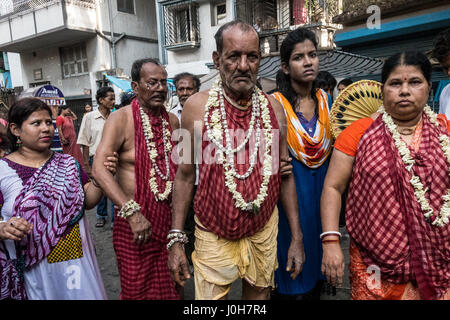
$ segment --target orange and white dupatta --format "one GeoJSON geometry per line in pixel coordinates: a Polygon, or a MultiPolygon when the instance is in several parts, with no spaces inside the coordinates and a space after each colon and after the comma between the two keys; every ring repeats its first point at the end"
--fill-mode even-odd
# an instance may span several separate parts
{"type": "Polygon", "coordinates": [[[318,168],[323,164],[330,154],[332,146],[332,139],[329,116],[328,101],[328,97],[324,91],[320,89],[316,91],[316,95],[318,102],[318,119],[313,137],[309,135],[302,125],[288,100],[284,97],[282,93],[278,92],[272,94],[283,106],[287,120],[287,139],[289,151],[294,155],[296,159],[300,161],[310,168],[318,168]]]}

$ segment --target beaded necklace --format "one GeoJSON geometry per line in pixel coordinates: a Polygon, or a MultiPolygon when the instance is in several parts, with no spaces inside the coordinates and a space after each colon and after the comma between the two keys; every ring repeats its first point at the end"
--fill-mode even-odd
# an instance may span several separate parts
{"type": "Polygon", "coordinates": [[[272,128],[267,99],[259,89],[255,87],[252,97],[252,111],[248,133],[242,143],[235,148],[233,148],[227,122],[224,99],[224,91],[219,77],[214,83],[209,93],[209,97],[205,107],[205,111],[204,122],[209,139],[219,148],[218,155],[218,163],[224,166],[225,180],[225,185],[233,196],[236,208],[246,211],[253,211],[256,215],[267,195],[268,186],[272,172],[272,157],[270,153],[272,142],[272,128]],[[258,194],[254,200],[249,202],[245,201],[241,193],[237,192],[237,185],[234,179],[245,180],[250,176],[256,163],[256,158],[261,142],[260,137],[262,129],[264,133],[266,145],[265,149],[263,167],[263,177],[258,194]],[[234,154],[243,149],[248,142],[256,127],[256,141],[253,152],[250,156],[250,166],[244,174],[240,174],[236,171],[234,163],[234,154]],[[223,146],[223,137],[225,137],[226,144],[223,146]],[[261,128],[261,122],[262,120],[263,128],[261,128]]]}

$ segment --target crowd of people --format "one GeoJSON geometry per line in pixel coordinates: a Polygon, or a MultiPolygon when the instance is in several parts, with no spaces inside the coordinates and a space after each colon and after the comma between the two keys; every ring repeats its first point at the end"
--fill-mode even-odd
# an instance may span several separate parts
{"type": "MultiPolygon", "coordinates": [[[[178,104],[167,109],[168,90],[167,71],[157,60],[147,58],[134,61],[131,71],[132,91],[121,95],[121,107],[115,110],[115,94],[111,87],[102,87],[97,92],[97,111],[87,104],[77,138],[73,123],[77,118],[68,107],[54,108],[35,98],[20,99],[9,109],[8,122],[0,122],[0,274],[0,299],[107,299],[84,209],[97,208],[97,228],[104,227],[108,217],[107,202],[111,200],[113,243],[120,277],[121,299],[183,299],[185,282],[194,275],[195,298],[201,300],[227,299],[232,283],[242,278],[242,300],[284,299],[293,300],[319,300],[325,282],[337,287],[342,284],[345,266],[340,229],[344,212],[346,229],[350,237],[350,264],[351,298],[357,300],[450,299],[450,178],[450,123],[443,108],[436,115],[427,104],[431,88],[431,63],[421,52],[400,52],[385,60],[381,76],[383,104],[376,113],[351,123],[334,141],[331,133],[330,112],[335,88],[339,93],[354,82],[348,78],[338,81],[326,71],[319,72],[316,35],[308,28],[298,28],[288,33],[280,48],[281,65],[276,78],[276,89],[270,95],[262,91],[257,78],[261,56],[258,32],[252,26],[240,21],[232,21],[221,26],[215,35],[216,48],[211,57],[219,74],[210,89],[200,91],[200,78],[187,72],[174,77],[178,104]],[[70,290],[67,279],[69,270],[83,270],[78,290],[70,290]],[[373,285],[368,269],[375,266],[379,272],[378,285],[373,285]]],[[[450,56],[449,28],[437,36],[433,54],[449,76],[450,56]]]]}

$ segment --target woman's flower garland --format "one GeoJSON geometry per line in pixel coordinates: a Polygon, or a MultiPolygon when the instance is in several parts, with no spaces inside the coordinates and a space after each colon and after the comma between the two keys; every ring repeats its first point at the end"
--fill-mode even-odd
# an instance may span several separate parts
{"type": "Polygon", "coordinates": [[[172,150],[171,135],[168,122],[163,117],[162,120],[163,136],[165,165],[167,174],[163,175],[156,162],[156,158],[158,153],[155,142],[151,141],[154,137],[149,118],[147,114],[140,107],[140,113],[147,149],[152,165],[149,181],[150,188],[155,197],[156,201],[162,201],[168,198],[172,190],[173,182],[168,180],[170,175],[170,162],[169,156],[172,150]],[[156,172],[162,180],[166,181],[164,193],[160,193],[156,179],[156,172]]]}
{"type": "Polygon", "coordinates": [[[272,157],[270,153],[272,142],[272,128],[267,99],[259,89],[255,88],[252,98],[252,113],[249,125],[248,133],[243,142],[235,148],[233,148],[227,122],[224,100],[223,89],[219,77],[214,83],[209,93],[209,97],[205,107],[204,123],[208,137],[219,149],[217,156],[218,163],[223,165],[225,174],[225,184],[231,193],[235,201],[235,205],[239,210],[258,212],[267,195],[268,186],[272,172],[272,157]],[[260,144],[261,128],[261,119],[263,124],[265,139],[265,149],[263,165],[263,179],[258,194],[254,200],[249,202],[245,201],[241,193],[237,192],[237,185],[234,178],[244,180],[250,176],[256,163],[256,158],[260,144]],[[234,164],[234,154],[240,151],[248,142],[254,130],[256,126],[256,141],[253,152],[250,156],[250,165],[247,171],[243,174],[237,173],[234,164]],[[223,141],[224,133],[226,144],[223,146],[223,141]]]}
{"type": "MultiPolygon", "coordinates": [[[[410,171],[415,162],[411,156],[409,148],[402,139],[392,118],[382,107],[379,111],[383,114],[382,118],[388,129],[391,133],[395,144],[408,171],[410,171]]],[[[418,177],[413,174],[410,182],[413,187],[416,198],[420,205],[425,217],[429,220],[433,215],[433,210],[425,196],[426,190],[418,177]]],[[[450,213],[450,189],[447,189],[447,194],[442,197],[444,201],[439,214],[432,223],[434,226],[442,227],[449,223],[450,213]]],[[[441,134],[439,137],[441,147],[447,159],[447,163],[450,164],[450,141],[447,135],[441,134]]],[[[429,117],[431,123],[438,127],[437,115],[433,112],[429,106],[427,105],[424,109],[425,114],[429,117]]]]}

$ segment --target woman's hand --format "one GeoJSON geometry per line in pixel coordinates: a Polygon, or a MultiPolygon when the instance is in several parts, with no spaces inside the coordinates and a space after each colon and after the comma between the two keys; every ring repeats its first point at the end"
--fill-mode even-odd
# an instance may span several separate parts
{"type": "Polygon", "coordinates": [[[345,262],[343,253],[339,243],[327,243],[323,245],[323,254],[321,271],[327,279],[328,282],[335,286],[341,286],[343,281],[345,262]]]}
{"type": "Polygon", "coordinates": [[[32,226],[29,222],[22,218],[18,217],[12,217],[6,222],[0,223],[0,239],[11,239],[9,240],[19,241],[27,235],[31,233],[32,226]]]}
{"type": "Polygon", "coordinates": [[[118,153],[117,152],[113,152],[113,155],[107,157],[105,163],[104,161],[104,165],[108,171],[110,171],[112,175],[115,175],[117,170],[117,166],[119,159],[118,153]]]}

